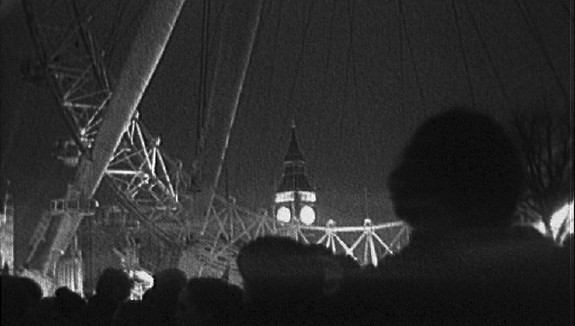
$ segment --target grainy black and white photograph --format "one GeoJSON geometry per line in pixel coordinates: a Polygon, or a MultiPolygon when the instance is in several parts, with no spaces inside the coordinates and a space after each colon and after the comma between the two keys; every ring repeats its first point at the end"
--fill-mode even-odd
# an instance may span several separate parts
{"type": "Polygon", "coordinates": [[[574,3],[568,0],[0,0],[0,99],[1,147],[0,192],[1,324],[38,326],[209,325],[574,325],[573,265],[574,3]]]}

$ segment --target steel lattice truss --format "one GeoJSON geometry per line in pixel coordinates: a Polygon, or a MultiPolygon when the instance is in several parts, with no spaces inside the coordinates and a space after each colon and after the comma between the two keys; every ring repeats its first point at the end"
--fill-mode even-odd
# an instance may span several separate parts
{"type": "MultiPolygon", "coordinates": [[[[331,219],[326,226],[308,226],[278,223],[264,212],[255,213],[237,205],[234,199],[217,196],[204,219],[192,218],[190,214],[192,177],[182,169],[181,162],[170,159],[161,147],[160,140],[149,132],[135,114],[120,143],[106,172],[107,181],[117,199],[111,210],[124,219],[129,215],[138,221],[137,226],[118,223],[123,233],[146,235],[151,245],[141,253],[141,264],[155,270],[168,267],[154,261],[152,253],[158,251],[150,246],[188,252],[198,269],[195,274],[220,274],[227,269],[237,273],[235,257],[242,244],[262,235],[287,235],[308,243],[323,244],[334,252],[351,255],[362,264],[377,264],[378,259],[399,249],[407,235],[406,226],[398,222],[375,225],[367,219],[361,227],[338,227],[331,219]]],[[[29,65],[30,79],[46,80],[58,101],[78,150],[68,161],[77,162],[80,154],[90,152],[113,90],[106,68],[107,58],[90,32],[91,17],[80,13],[86,8],[73,1],[57,1],[39,2],[25,1],[26,12],[38,59],[29,65]]],[[[74,214],[79,205],[74,205],[68,195],[67,199],[54,200],[53,214],[74,214]]],[[[43,241],[51,216],[45,215],[38,225],[30,244],[34,248],[43,241]]]]}
{"type": "Polygon", "coordinates": [[[34,81],[46,81],[49,85],[63,111],[74,140],[80,142],[81,147],[88,148],[92,147],[100,122],[101,124],[104,109],[112,93],[105,63],[105,54],[99,47],[89,30],[90,16],[80,15],[77,2],[54,1],[34,2],[24,1],[30,32],[32,36],[36,52],[36,58],[28,63],[28,78],[34,81]]]}
{"type": "Polygon", "coordinates": [[[329,220],[325,226],[306,226],[302,224],[286,224],[279,222],[268,215],[266,211],[255,213],[236,204],[235,198],[226,199],[217,195],[209,213],[202,222],[194,225],[192,233],[197,236],[197,242],[191,250],[197,261],[201,262],[203,266],[196,272],[200,275],[220,276],[223,271],[231,270],[231,282],[242,283],[233,277],[238,277],[235,259],[239,248],[244,244],[260,236],[269,235],[289,236],[305,243],[313,243],[323,245],[336,254],[345,254],[352,257],[362,265],[371,264],[377,266],[378,261],[387,255],[398,251],[407,243],[409,234],[407,225],[401,222],[391,222],[375,225],[367,218],[362,226],[337,226],[333,220],[329,220]]]}
{"type": "MultiPolygon", "coordinates": [[[[77,152],[67,152],[72,156],[91,149],[112,93],[106,65],[106,54],[102,51],[89,30],[91,17],[80,13],[80,8],[87,5],[72,1],[49,1],[49,3],[37,2],[25,2],[31,32],[36,48],[37,59],[30,63],[29,74],[44,77],[55,96],[71,131],[77,152]]],[[[190,177],[181,168],[181,163],[168,159],[159,147],[160,140],[151,136],[136,115],[124,135],[121,145],[117,148],[106,175],[110,177],[118,189],[122,193],[136,205],[144,207],[143,212],[148,212],[150,206],[155,211],[171,212],[176,209],[179,201],[178,187],[189,187],[190,177]]],[[[68,163],[73,161],[74,157],[66,157],[68,163]]]]}
{"type": "Polygon", "coordinates": [[[175,162],[168,158],[160,147],[160,140],[151,136],[139,120],[135,117],[126,132],[120,145],[117,149],[106,173],[117,189],[124,195],[127,200],[136,206],[146,221],[155,224],[171,224],[169,237],[181,241],[186,235],[179,230],[184,230],[185,222],[182,203],[189,199],[189,195],[186,191],[191,187],[191,177],[182,168],[181,162],[175,162]]]}

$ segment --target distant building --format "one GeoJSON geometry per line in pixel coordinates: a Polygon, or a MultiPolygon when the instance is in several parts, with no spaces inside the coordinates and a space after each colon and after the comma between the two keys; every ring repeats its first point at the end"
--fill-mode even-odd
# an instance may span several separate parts
{"type": "Polygon", "coordinates": [[[74,236],[72,244],[67,249],[64,255],[59,260],[57,264],[55,273],[56,281],[58,287],[64,286],[81,295],[84,294],[83,290],[84,283],[83,268],[82,253],[78,246],[78,241],[77,236],[74,236]]]}
{"type": "Polygon", "coordinates": [[[4,197],[3,206],[0,219],[0,251],[1,265],[3,272],[13,273],[14,269],[14,208],[11,196],[7,190],[4,197]]]}

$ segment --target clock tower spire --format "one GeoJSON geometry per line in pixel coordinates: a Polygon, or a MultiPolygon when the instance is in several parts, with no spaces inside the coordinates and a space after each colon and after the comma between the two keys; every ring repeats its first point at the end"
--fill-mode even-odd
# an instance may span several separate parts
{"type": "Polygon", "coordinates": [[[295,118],[291,124],[291,137],[287,153],[283,163],[284,169],[280,186],[276,189],[275,204],[275,215],[277,220],[284,223],[302,223],[306,225],[310,225],[314,223],[316,219],[315,205],[316,199],[316,194],[315,190],[311,185],[304,169],[305,162],[297,140],[295,118]]]}

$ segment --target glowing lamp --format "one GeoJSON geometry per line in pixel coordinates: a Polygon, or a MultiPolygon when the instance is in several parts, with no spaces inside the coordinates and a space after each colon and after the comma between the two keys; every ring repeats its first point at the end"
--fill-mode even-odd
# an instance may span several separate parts
{"type": "Polygon", "coordinates": [[[315,212],[313,208],[307,205],[305,205],[301,208],[300,213],[300,221],[304,224],[308,226],[314,223],[316,218],[315,212]]]}
{"type": "Polygon", "coordinates": [[[276,214],[276,218],[279,222],[288,223],[291,221],[291,213],[290,209],[284,206],[282,206],[278,208],[276,214]]]}

